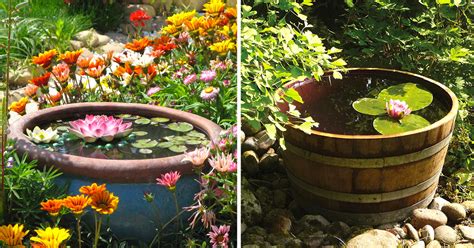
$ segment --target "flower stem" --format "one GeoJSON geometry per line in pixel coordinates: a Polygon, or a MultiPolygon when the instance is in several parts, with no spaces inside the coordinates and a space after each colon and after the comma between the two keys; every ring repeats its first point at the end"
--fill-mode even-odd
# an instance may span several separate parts
{"type": "Polygon", "coordinates": [[[80,224],[81,218],[79,217],[81,216],[77,217],[77,227],[78,243],[78,248],[81,248],[82,244],[81,233],[81,228],[80,224]]]}
{"type": "MultiPolygon", "coordinates": [[[[173,195],[176,209],[177,217],[180,213],[180,209],[179,207],[177,198],[176,193],[177,192],[173,191],[173,195]]],[[[178,222],[177,231],[181,230],[182,228],[182,221],[180,215],[178,218],[178,222]]]]}
{"type": "Polygon", "coordinates": [[[98,246],[98,242],[100,235],[101,226],[102,222],[102,216],[97,217],[98,214],[96,212],[95,217],[95,222],[96,226],[94,242],[93,248],[97,248],[98,246]]]}

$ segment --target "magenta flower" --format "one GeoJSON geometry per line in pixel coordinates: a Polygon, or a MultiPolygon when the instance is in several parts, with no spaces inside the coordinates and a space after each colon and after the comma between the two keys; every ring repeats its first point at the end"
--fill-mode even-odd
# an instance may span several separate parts
{"type": "Polygon", "coordinates": [[[215,87],[210,86],[202,90],[200,96],[203,100],[212,101],[217,97],[220,90],[219,88],[215,88],[215,87]]]}
{"type": "Polygon", "coordinates": [[[398,100],[393,100],[391,99],[390,101],[386,103],[386,109],[389,116],[394,119],[399,120],[403,118],[405,116],[410,114],[411,113],[411,109],[408,106],[406,102],[398,100]]]}
{"type": "Polygon", "coordinates": [[[205,82],[209,82],[213,80],[216,76],[216,72],[213,70],[206,70],[201,72],[200,80],[201,80],[205,82]]]}
{"type": "Polygon", "coordinates": [[[148,90],[146,94],[149,96],[150,96],[160,91],[161,89],[160,87],[156,86],[157,87],[153,87],[148,90]]]}
{"type": "Polygon", "coordinates": [[[219,154],[218,154],[208,160],[211,166],[216,170],[223,173],[228,172],[234,162],[231,154],[226,155],[223,153],[219,154]]]}
{"type": "Polygon", "coordinates": [[[196,81],[197,77],[197,75],[193,73],[194,74],[191,74],[185,77],[183,81],[184,84],[187,85],[188,85],[196,81]]]}
{"type": "Polygon", "coordinates": [[[221,247],[224,248],[228,248],[230,226],[226,225],[222,225],[218,227],[213,225],[214,226],[211,226],[212,231],[207,234],[209,236],[211,244],[212,244],[212,248],[217,248],[221,247]]]}
{"type": "Polygon", "coordinates": [[[223,84],[225,87],[229,86],[231,82],[229,81],[231,80],[226,79],[224,81],[223,79],[223,84]]]}
{"type": "Polygon", "coordinates": [[[185,158],[181,161],[185,162],[188,161],[192,163],[195,168],[202,168],[206,160],[209,156],[210,152],[210,149],[208,148],[197,148],[193,151],[188,153],[189,152],[185,152],[185,158]]]}
{"type": "Polygon", "coordinates": [[[106,142],[110,142],[115,138],[119,138],[124,137],[130,134],[132,130],[131,125],[132,127],[132,122],[124,123],[121,118],[114,118],[113,116],[97,115],[86,115],[86,119],[81,119],[74,121],[69,122],[70,126],[69,131],[74,134],[88,143],[94,142],[99,139],[101,139],[106,142]]]}
{"type": "Polygon", "coordinates": [[[176,184],[178,180],[179,180],[181,176],[179,172],[177,171],[172,171],[174,172],[169,172],[165,174],[163,174],[162,173],[161,178],[156,178],[157,184],[164,186],[168,188],[168,190],[173,191],[176,189],[176,184]]]}
{"type": "Polygon", "coordinates": [[[229,167],[228,172],[234,173],[232,172],[237,172],[237,164],[236,162],[232,162],[230,166],[229,167]]]}

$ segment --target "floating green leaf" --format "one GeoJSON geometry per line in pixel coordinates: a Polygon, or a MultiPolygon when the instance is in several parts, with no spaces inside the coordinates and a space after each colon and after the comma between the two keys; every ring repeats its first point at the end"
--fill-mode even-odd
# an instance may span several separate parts
{"type": "Polygon", "coordinates": [[[192,130],[193,129],[193,125],[189,123],[185,122],[175,122],[177,123],[172,123],[168,125],[168,128],[174,131],[181,132],[188,132],[192,130]]]}
{"type": "Polygon", "coordinates": [[[410,114],[398,121],[391,118],[387,116],[379,117],[376,118],[373,123],[374,128],[380,133],[386,135],[401,133],[414,130],[425,127],[430,125],[430,122],[418,115],[414,114],[410,114]]]}
{"type": "Polygon", "coordinates": [[[144,131],[135,131],[131,133],[135,134],[137,136],[144,136],[148,134],[148,132],[144,131]]]}
{"type": "Polygon", "coordinates": [[[135,124],[139,124],[144,125],[150,124],[151,120],[147,118],[140,118],[136,120],[135,119],[135,124]]]}
{"type": "Polygon", "coordinates": [[[188,139],[190,140],[186,140],[185,143],[188,145],[197,145],[201,144],[202,140],[196,140],[188,139]]]}
{"type": "Polygon", "coordinates": [[[151,154],[153,151],[151,149],[141,148],[143,149],[139,149],[138,152],[142,154],[151,154]]]}
{"type": "Polygon", "coordinates": [[[202,139],[206,138],[206,135],[204,133],[200,133],[194,130],[192,131],[190,131],[187,135],[187,136],[200,138],[202,139]]]}
{"type": "Polygon", "coordinates": [[[161,117],[153,117],[155,118],[151,118],[151,121],[159,123],[165,123],[170,121],[170,119],[169,118],[161,117]]]}
{"type": "Polygon", "coordinates": [[[69,127],[65,126],[59,126],[55,129],[58,131],[63,132],[67,132],[69,129],[69,127]]]}
{"type": "Polygon", "coordinates": [[[132,116],[129,114],[118,114],[120,115],[116,115],[116,117],[123,118],[129,118],[132,116]]]}
{"type": "Polygon", "coordinates": [[[386,102],[380,99],[368,98],[363,98],[354,102],[352,105],[355,110],[363,114],[372,115],[376,115],[374,116],[380,115],[386,113],[386,102]]]}
{"type": "Polygon", "coordinates": [[[168,148],[174,145],[176,145],[172,142],[160,142],[157,146],[157,147],[162,148],[168,148]]]}
{"type": "Polygon", "coordinates": [[[419,87],[417,84],[411,83],[403,83],[405,84],[400,84],[388,87],[380,92],[378,96],[378,99],[388,102],[390,99],[404,101],[408,104],[409,108],[413,111],[419,110],[424,108],[430,105],[433,100],[433,95],[428,91],[419,87]]]}
{"type": "Polygon", "coordinates": [[[176,153],[182,153],[186,151],[187,149],[187,147],[183,145],[175,145],[168,148],[168,149],[176,153]]]}
{"type": "Polygon", "coordinates": [[[152,140],[147,142],[139,142],[137,139],[137,142],[131,144],[133,147],[138,148],[152,148],[156,146],[157,146],[158,142],[156,140],[152,140]]]}

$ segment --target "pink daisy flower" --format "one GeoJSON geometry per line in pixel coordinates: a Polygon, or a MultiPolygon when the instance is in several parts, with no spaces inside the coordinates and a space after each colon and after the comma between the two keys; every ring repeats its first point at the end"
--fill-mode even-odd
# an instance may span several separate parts
{"type": "Polygon", "coordinates": [[[209,237],[213,248],[217,248],[221,247],[224,248],[228,248],[229,236],[230,226],[226,225],[222,225],[218,227],[213,225],[214,226],[211,226],[212,231],[207,234],[209,237]]]}
{"type": "Polygon", "coordinates": [[[216,76],[216,72],[213,70],[206,70],[201,72],[200,80],[205,81],[203,82],[208,82],[213,81],[216,76]]]}
{"type": "Polygon", "coordinates": [[[212,86],[209,86],[201,91],[200,97],[204,100],[211,101],[217,98],[220,89],[212,86]]]}
{"type": "Polygon", "coordinates": [[[157,184],[167,187],[170,191],[174,191],[176,188],[176,184],[179,179],[181,176],[179,172],[175,171],[174,172],[170,172],[165,174],[163,174],[162,173],[161,178],[156,178],[157,184]]]}
{"type": "Polygon", "coordinates": [[[196,81],[197,77],[197,75],[193,73],[194,74],[191,74],[185,77],[183,81],[184,84],[187,85],[188,85],[196,81]]]}

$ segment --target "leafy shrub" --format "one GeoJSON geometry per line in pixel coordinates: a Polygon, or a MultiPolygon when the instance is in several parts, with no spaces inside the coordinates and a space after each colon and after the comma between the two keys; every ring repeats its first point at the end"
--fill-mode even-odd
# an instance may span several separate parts
{"type": "MultiPolygon", "coordinates": [[[[252,130],[259,130],[263,125],[273,139],[277,137],[277,132],[286,130],[282,124],[288,121],[288,117],[276,107],[276,103],[283,100],[290,103],[294,101],[301,102],[301,98],[296,90],[290,89],[283,91],[285,96],[281,97],[275,92],[288,82],[305,79],[309,77],[320,78],[325,70],[331,69],[335,70],[333,76],[337,78],[341,77],[340,69],[346,64],[343,59],[338,59],[334,54],[342,50],[335,48],[327,49],[320,38],[309,30],[312,26],[306,21],[307,17],[301,13],[304,6],[311,6],[311,1],[305,1],[301,4],[293,0],[282,0],[277,6],[268,1],[258,1],[254,2],[244,1],[242,7],[242,50],[241,65],[242,87],[242,117],[244,121],[243,125],[252,130]]],[[[301,120],[299,128],[306,132],[316,123],[309,117],[301,120]]],[[[292,112],[293,116],[299,117],[296,112],[292,112]]]]}

